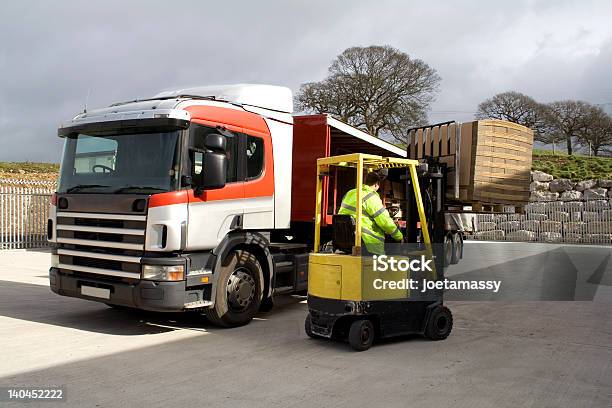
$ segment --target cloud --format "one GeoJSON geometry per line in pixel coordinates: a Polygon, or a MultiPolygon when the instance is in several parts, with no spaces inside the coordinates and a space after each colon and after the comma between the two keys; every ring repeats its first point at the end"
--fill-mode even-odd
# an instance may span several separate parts
{"type": "Polygon", "coordinates": [[[104,106],[113,102],[151,95],[162,89],[203,84],[247,82],[271,83],[288,86],[296,91],[303,82],[323,79],[330,61],[346,48],[355,45],[389,44],[429,63],[442,77],[441,90],[429,116],[432,122],[452,119],[469,120],[481,100],[501,91],[517,89],[544,101],[566,98],[581,98],[597,103],[612,102],[609,68],[612,61],[612,29],[609,23],[612,6],[605,2],[554,2],[520,1],[492,6],[485,1],[449,2],[362,1],[254,2],[126,2],[114,1],[13,2],[4,5],[0,23],[0,160],[60,161],[61,142],[56,135],[57,126],[82,110],[89,93],[89,107],[104,106]]]}

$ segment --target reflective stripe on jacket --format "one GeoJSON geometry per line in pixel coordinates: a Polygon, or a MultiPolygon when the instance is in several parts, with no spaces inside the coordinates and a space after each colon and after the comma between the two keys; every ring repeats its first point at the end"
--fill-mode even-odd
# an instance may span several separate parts
{"type": "MultiPolygon", "coordinates": [[[[362,210],[361,229],[362,239],[368,251],[374,254],[384,254],[385,233],[389,235],[396,241],[401,241],[403,236],[386,209],[381,200],[377,192],[365,184],[362,188],[362,210]]],[[[338,213],[351,215],[354,217],[356,213],[356,189],[352,189],[346,193],[342,201],[340,209],[338,213]]]]}

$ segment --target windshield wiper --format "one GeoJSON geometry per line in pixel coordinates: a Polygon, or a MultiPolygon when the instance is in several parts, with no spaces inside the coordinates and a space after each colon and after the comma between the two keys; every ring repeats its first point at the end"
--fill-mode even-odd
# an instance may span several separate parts
{"type": "Polygon", "coordinates": [[[168,191],[165,189],[156,187],[148,186],[126,186],[119,188],[116,190],[112,192],[115,193],[119,193],[123,192],[127,190],[145,190],[164,191],[168,191]]]}
{"type": "Polygon", "coordinates": [[[106,185],[94,184],[80,184],[75,186],[74,186],[67,189],[66,192],[66,193],[70,193],[84,188],[91,188],[106,187],[110,187],[106,185]]]}

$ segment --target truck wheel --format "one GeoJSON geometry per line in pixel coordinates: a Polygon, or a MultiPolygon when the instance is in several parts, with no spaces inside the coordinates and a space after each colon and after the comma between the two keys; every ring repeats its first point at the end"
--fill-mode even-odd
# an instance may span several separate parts
{"type": "Polygon", "coordinates": [[[217,282],[215,302],[215,306],[206,313],[208,320],[213,324],[224,327],[235,327],[249,323],[258,311],[262,298],[262,290],[263,274],[262,269],[256,257],[250,252],[243,250],[231,251],[221,265],[217,282]]]}
{"type": "Polygon", "coordinates": [[[312,323],[310,314],[308,314],[305,320],[305,331],[307,335],[311,338],[317,338],[317,336],[313,333],[312,328],[312,323]]]}
{"type": "Polygon", "coordinates": [[[453,246],[452,253],[451,264],[457,264],[460,260],[462,258],[463,242],[462,238],[460,233],[457,232],[452,234],[452,248],[453,246]]]}
{"type": "Polygon", "coordinates": [[[429,339],[434,341],[446,339],[451,332],[453,325],[453,319],[452,314],[448,308],[444,306],[438,306],[433,309],[430,315],[425,332],[425,336],[429,339]]]}
{"type": "Polygon", "coordinates": [[[353,322],[350,327],[348,338],[349,344],[354,350],[359,351],[364,351],[370,348],[373,342],[374,338],[374,327],[371,321],[366,319],[362,319],[353,322]]]}
{"type": "Polygon", "coordinates": [[[452,239],[448,236],[450,235],[446,235],[444,238],[444,266],[446,267],[450,265],[452,261],[453,253],[453,244],[452,239]]]}
{"type": "Polygon", "coordinates": [[[262,312],[268,312],[272,310],[274,306],[274,301],[272,296],[269,297],[264,299],[263,298],[260,304],[259,311],[262,312]]]}

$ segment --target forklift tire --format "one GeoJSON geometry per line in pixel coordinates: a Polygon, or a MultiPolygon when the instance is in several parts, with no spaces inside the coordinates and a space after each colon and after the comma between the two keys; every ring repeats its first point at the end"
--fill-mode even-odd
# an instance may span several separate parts
{"type": "Polygon", "coordinates": [[[313,333],[312,328],[312,322],[310,314],[308,314],[305,320],[305,331],[307,335],[311,338],[317,338],[317,336],[313,333]]]}
{"type": "Polygon", "coordinates": [[[463,247],[463,243],[460,232],[456,232],[452,234],[452,248],[453,246],[452,253],[451,264],[457,264],[460,260],[462,257],[463,247]]]}
{"type": "Polygon", "coordinates": [[[450,265],[452,261],[454,252],[453,243],[453,242],[449,235],[445,235],[444,240],[444,267],[446,267],[450,265]]]}
{"type": "Polygon", "coordinates": [[[229,253],[223,262],[219,272],[217,283],[214,307],[206,311],[206,316],[212,324],[223,327],[235,327],[247,324],[251,321],[258,311],[262,300],[262,290],[263,274],[262,269],[256,257],[251,253],[245,250],[236,250],[229,253]]]}
{"type": "Polygon", "coordinates": [[[452,314],[448,308],[444,306],[437,306],[432,311],[428,320],[426,329],[424,334],[428,339],[436,341],[446,339],[450,335],[453,325],[453,319],[452,314]]]}
{"type": "Polygon", "coordinates": [[[364,351],[369,349],[373,343],[374,337],[374,326],[370,320],[364,319],[353,321],[350,327],[348,338],[349,344],[354,350],[359,351],[364,351]]]}

